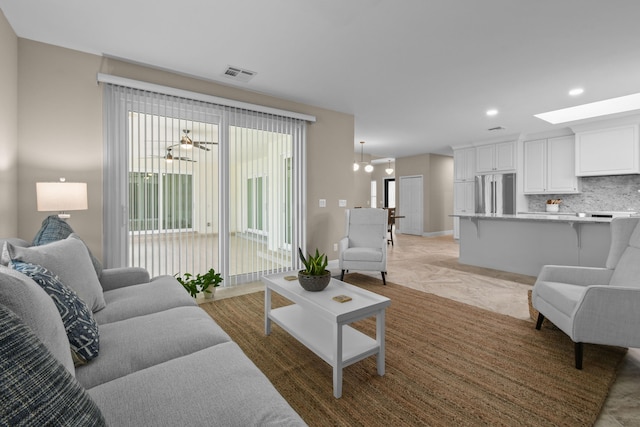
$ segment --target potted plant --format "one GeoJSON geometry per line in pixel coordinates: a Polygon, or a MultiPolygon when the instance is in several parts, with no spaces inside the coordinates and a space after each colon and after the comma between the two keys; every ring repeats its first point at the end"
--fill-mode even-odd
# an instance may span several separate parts
{"type": "Polygon", "coordinates": [[[546,203],[546,211],[549,212],[558,212],[559,210],[559,206],[562,202],[562,199],[548,199],[546,203]]]}
{"type": "Polygon", "coordinates": [[[212,299],[214,296],[215,288],[219,286],[223,279],[221,275],[212,268],[205,274],[198,274],[194,277],[191,273],[185,273],[183,277],[180,277],[177,273],[175,276],[179,283],[180,282],[190,295],[195,298],[199,292],[203,293],[206,299],[212,299]]]}
{"type": "Polygon", "coordinates": [[[308,291],[321,291],[327,287],[331,279],[331,274],[329,270],[325,270],[328,264],[327,255],[319,253],[318,249],[316,247],[315,255],[308,254],[306,259],[300,247],[299,249],[299,257],[306,269],[298,271],[298,278],[299,282],[304,289],[308,291]]]}

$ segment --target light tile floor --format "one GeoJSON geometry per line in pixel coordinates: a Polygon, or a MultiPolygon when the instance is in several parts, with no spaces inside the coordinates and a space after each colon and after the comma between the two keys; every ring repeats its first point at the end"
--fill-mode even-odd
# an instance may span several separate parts
{"type": "MultiPolygon", "coordinates": [[[[394,246],[388,246],[388,281],[435,294],[504,314],[523,319],[530,319],[527,298],[527,293],[535,281],[534,277],[463,265],[458,263],[459,245],[449,236],[429,238],[400,234],[395,236],[394,246]]],[[[623,363],[598,420],[595,425],[599,427],[640,426],[640,349],[630,349],[623,363]]],[[[216,292],[216,299],[262,290],[264,286],[259,282],[229,288],[219,288],[216,292]]],[[[567,369],[573,369],[572,361],[568,361],[567,369]]],[[[367,273],[378,277],[380,273],[367,273]]]]}

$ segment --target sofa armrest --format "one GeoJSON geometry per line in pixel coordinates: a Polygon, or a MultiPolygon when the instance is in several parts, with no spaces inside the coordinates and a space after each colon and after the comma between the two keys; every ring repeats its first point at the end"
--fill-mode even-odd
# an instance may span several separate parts
{"type": "Polygon", "coordinates": [[[150,282],[150,275],[146,269],[139,267],[122,267],[116,268],[104,269],[100,278],[101,285],[104,291],[107,291],[132,285],[150,282]]]}
{"type": "Polygon", "coordinates": [[[550,282],[557,282],[583,286],[600,285],[608,285],[614,270],[604,268],[568,266],[544,265],[537,278],[537,282],[543,281],[550,282]]]}
{"type": "Polygon", "coordinates": [[[577,342],[585,342],[626,347],[640,347],[640,330],[637,326],[640,322],[640,288],[634,288],[615,286],[592,286],[587,288],[584,296],[575,309],[573,327],[573,339],[577,342]]]}

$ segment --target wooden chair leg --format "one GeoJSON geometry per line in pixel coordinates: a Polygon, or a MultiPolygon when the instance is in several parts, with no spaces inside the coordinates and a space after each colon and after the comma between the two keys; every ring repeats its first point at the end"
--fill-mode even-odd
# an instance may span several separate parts
{"type": "Polygon", "coordinates": [[[576,369],[582,370],[583,354],[583,343],[581,342],[576,342],[575,345],[575,365],[576,369]]]}
{"type": "Polygon", "coordinates": [[[386,272],[381,272],[383,283],[383,285],[386,285],[386,277],[385,279],[386,272]]]}
{"type": "Polygon", "coordinates": [[[545,318],[543,314],[539,312],[536,325],[536,329],[539,330],[540,330],[543,322],[545,318]]]}

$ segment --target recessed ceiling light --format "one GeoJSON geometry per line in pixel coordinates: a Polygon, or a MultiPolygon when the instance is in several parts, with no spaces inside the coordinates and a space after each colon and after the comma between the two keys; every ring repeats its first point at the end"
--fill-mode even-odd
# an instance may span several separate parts
{"type": "Polygon", "coordinates": [[[597,117],[640,109],[640,93],[589,103],[567,108],[533,115],[552,124],[563,123],[573,121],[597,117]]]}
{"type": "Polygon", "coordinates": [[[494,116],[498,114],[498,110],[496,109],[490,109],[486,111],[486,115],[489,116],[494,116]]]}
{"type": "Polygon", "coordinates": [[[582,88],[574,88],[569,91],[569,95],[572,96],[576,96],[581,95],[584,91],[584,89],[582,88]]]}

